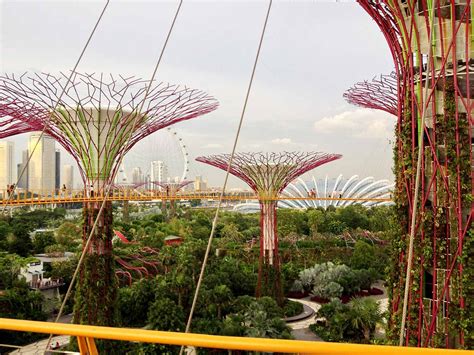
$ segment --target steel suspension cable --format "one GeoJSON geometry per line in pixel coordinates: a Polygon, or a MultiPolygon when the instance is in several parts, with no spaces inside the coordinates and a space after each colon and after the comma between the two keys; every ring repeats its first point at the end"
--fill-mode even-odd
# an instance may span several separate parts
{"type": "MultiPolygon", "coordinates": [[[[107,182],[103,200],[89,235],[83,248],[81,254],[78,264],[75,270],[69,286],[55,320],[56,323],[61,316],[67,301],[70,296],[74,284],[85,256],[85,252],[88,248],[90,244],[107,201],[107,197],[112,187],[115,176],[118,172],[117,168],[107,182]]],[[[141,112],[142,110],[161,62],[170,37],[183,2],[183,0],[180,0],[167,35],[151,77],[148,84],[139,109],[137,112],[141,112]]],[[[138,113],[133,122],[132,128],[129,132],[126,142],[130,140],[140,116],[138,113]]],[[[119,167],[123,160],[124,155],[121,155],[117,164],[119,167]]],[[[53,335],[50,334],[47,344],[46,349],[48,348],[53,335]]]]}
{"type": "MultiPolygon", "coordinates": [[[[433,50],[432,35],[434,31],[434,12],[436,5],[436,0],[433,0],[431,12],[430,25],[430,32],[428,37],[429,51],[427,60],[426,79],[426,87],[424,93],[422,105],[422,110],[420,122],[420,133],[418,139],[418,148],[415,186],[412,215],[410,230],[407,266],[405,278],[405,282],[404,297],[402,311],[402,319],[399,338],[399,346],[403,346],[405,335],[406,322],[409,293],[409,288],[411,280],[411,275],[413,263],[413,254],[417,212],[418,206],[418,198],[420,186],[421,164],[422,153],[424,149],[424,142],[425,118],[428,105],[428,95],[430,72],[432,70],[431,65],[433,57],[433,50]]],[[[423,80],[421,74],[419,80],[423,80]]],[[[432,90],[436,90],[434,86],[432,90]]]]}
{"type": "MultiPolygon", "coordinates": [[[[76,70],[85,52],[88,47],[97,28],[109,4],[110,0],[107,0],[92,30],[77,60],[62,90],[55,105],[50,114],[50,120],[56,111],[67,88],[73,76],[76,72],[76,70]]],[[[12,198],[17,187],[20,181],[29,165],[31,159],[45,133],[48,126],[48,120],[44,126],[39,137],[35,144],[30,154],[29,150],[27,160],[22,169],[13,188],[8,196],[7,203],[2,210],[2,214],[4,214],[6,210],[8,203],[12,198]]]]}
{"type": "MultiPolygon", "coordinates": [[[[210,252],[211,247],[216,228],[219,215],[220,209],[227,185],[229,176],[240,134],[247,106],[260,54],[272,4],[273,0],[269,0],[269,2],[263,27],[261,34],[257,51],[253,66],[251,75],[246,94],[237,129],[233,145],[227,168],[222,190],[220,194],[213,221],[212,226],[198,280],[186,326],[185,333],[190,331],[192,320],[204,274],[210,252]]],[[[183,353],[184,347],[181,347],[180,351],[180,355],[183,353]]]]}

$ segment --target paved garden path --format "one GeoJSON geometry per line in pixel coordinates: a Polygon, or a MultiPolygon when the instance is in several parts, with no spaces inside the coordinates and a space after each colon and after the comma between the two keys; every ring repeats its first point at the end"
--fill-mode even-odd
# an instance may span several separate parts
{"type": "MultiPolygon", "coordinates": [[[[310,330],[308,327],[316,322],[316,315],[317,311],[321,308],[321,304],[311,301],[309,296],[302,299],[296,299],[290,298],[291,301],[298,302],[302,304],[306,307],[310,308],[315,312],[310,316],[298,321],[292,322],[288,322],[288,326],[292,329],[292,334],[296,340],[323,341],[323,340],[310,330]]],[[[373,286],[385,291],[382,295],[367,296],[374,299],[379,303],[381,312],[386,312],[388,309],[388,299],[387,294],[385,289],[381,283],[377,283],[373,286]]],[[[382,336],[385,332],[382,327],[377,327],[377,333],[382,336]]]]}

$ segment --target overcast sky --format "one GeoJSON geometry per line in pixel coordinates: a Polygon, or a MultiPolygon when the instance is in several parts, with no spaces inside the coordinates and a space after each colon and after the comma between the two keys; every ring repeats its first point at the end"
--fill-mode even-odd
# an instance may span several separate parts
{"type": "MultiPolygon", "coordinates": [[[[392,71],[393,65],[388,48],[378,27],[356,3],[311,1],[274,1],[238,146],[239,151],[313,150],[343,154],[343,158],[312,171],[316,177],[346,175],[373,176],[378,179],[391,179],[393,129],[396,118],[385,113],[352,107],[341,96],[353,83],[392,71]]],[[[158,73],[158,80],[205,90],[219,100],[220,108],[211,114],[178,124],[173,127],[185,141],[191,158],[201,155],[230,152],[250,75],[267,6],[266,1],[195,1],[185,0],[158,73]]],[[[99,1],[1,1],[0,72],[5,73],[35,71],[58,73],[72,68],[105,2],[99,1]]],[[[150,77],[177,6],[177,1],[111,1],[103,19],[77,71],[131,75],[146,78],[150,77]]],[[[131,151],[125,162],[130,171],[138,159],[162,146],[155,138],[131,151]]],[[[190,170],[192,174],[201,174],[214,186],[222,184],[223,174],[214,168],[195,162],[190,170]]],[[[26,146],[26,136],[14,139],[17,157],[26,146]]],[[[235,179],[230,186],[239,186],[235,179]]]]}

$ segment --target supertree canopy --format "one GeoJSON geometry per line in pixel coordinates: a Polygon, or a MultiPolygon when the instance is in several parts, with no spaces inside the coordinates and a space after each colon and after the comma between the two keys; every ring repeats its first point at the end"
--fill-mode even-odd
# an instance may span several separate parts
{"type": "MultiPolygon", "coordinates": [[[[280,263],[278,251],[277,220],[276,209],[279,195],[286,186],[297,177],[314,168],[342,157],[341,155],[316,152],[284,152],[282,153],[236,153],[230,167],[230,173],[246,182],[257,195],[259,199],[261,216],[260,221],[261,228],[260,241],[260,251],[258,281],[256,292],[257,297],[264,295],[272,295],[280,304],[284,301],[280,278],[280,263]]],[[[231,157],[228,153],[206,157],[199,157],[195,160],[223,169],[227,170],[231,157]]]]}
{"type": "MultiPolygon", "coordinates": [[[[218,105],[217,101],[203,92],[167,84],[154,84],[148,89],[148,81],[139,79],[88,74],[73,73],[69,83],[66,75],[36,74],[32,76],[0,76],[0,96],[2,103],[11,110],[17,107],[10,115],[26,123],[32,119],[40,121],[46,133],[56,139],[77,161],[86,187],[84,192],[90,196],[103,194],[107,186],[113,182],[113,177],[124,154],[132,148],[139,140],[156,131],[172,124],[208,113],[216,109],[218,105]]],[[[113,324],[115,307],[116,291],[112,250],[112,213],[111,202],[107,201],[101,214],[84,259],[76,292],[75,313],[75,322],[90,324],[109,325],[113,324]]],[[[84,204],[83,242],[84,246],[99,212],[102,202],[89,202],[84,204]]]]}
{"type": "Polygon", "coordinates": [[[405,345],[455,348],[460,347],[474,348],[474,253],[472,221],[473,212],[472,133],[472,95],[474,86],[470,79],[473,65],[472,1],[410,0],[358,0],[360,4],[379,26],[387,41],[394,60],[396,76],[398,80],[397,89],[398,120],[396,133],[395,162],[396,185],[394,194],[400,230],[393,241],[392,258],[389,275],[390,317],[390,336],[396,338],[400,334],[405,345]],[[414,227],[414,239],[410,238],[412,223],[414,227]],[[412,240],[414,249],[407,248],[412,240]],[[414,210],[415,200],[420,208],[414,210]],[[419,187],[418,199],[414,196],[419,187]],[[406,319],[406,327],[400,327],[406,319]],[[405,306],[408,313],[403,317],[405,306]],[[408,273],[409,264],[414,265],[408,273]],[[420,183],[415,183],[418,174],[420,183]]]}
{"type": "Polygon", "coordinates": [[[4,101],[0,95],[0,139],[6,138],[15,135],[35,131],[42,130],[41,121],[37,117],[42,114],[44,114],[43,110],[36,109],[32,107],[25,107],[21,108],[14,103],[9,104],[3,104],[4,101]],[[26,122],[17,118],[18,117],[24,117],[27,111],[37,112],[26,122]]]}
{"type": "Polygon", "coordinates": [[[343,94],[343,97],[350,103],[360,107],[382,110],[393,115],[397,115],[398,109],[398,104],[397,87],[398,81],[395,73],[393,72],[388,75],[380,75],[380,78],[375,77],[370,81],[365,81],[357,83],[343,94]]]}
{"type": "MultiPolygon", "coordinates": [[[[183,188],[188,185],[192,183],[192,181],[185,180],[178,182],[169,182],[171,181],[163,182],[158,181],[156,182],[151,182],[151,184],[157,186],[161,189],[162,193],[168,196],[174,196],[183,188]]],[[[167,203],[167,199],[162,199],[162,211],[165,215],[166,218],[170,218],[174,216],[175,212],[175,199],[170,199],[169,204],[170,209],[169,214],[166,209],[167,203]]]]}

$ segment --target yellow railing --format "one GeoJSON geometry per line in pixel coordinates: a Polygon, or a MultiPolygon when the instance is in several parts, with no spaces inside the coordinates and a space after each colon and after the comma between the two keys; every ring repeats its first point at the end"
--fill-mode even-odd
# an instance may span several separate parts
{"type": "MultiPolygon", "coordinates": [[[[0,190],[0,205],[18,206],[25,205],[50,204],[78,203],[89,202],[98,202],[104,199],[103,193],[87,193],[82,190],[58,192],[59,191],[18,191],[11,195],[6,190],[0,190]]],[[[107,198],[114,201],[141,201],[164,200],[218,200],[220,197],[220,192],[214,191],[181,192],[175,194],[167,194],[161,191],[155,190],[116,189],[110,192],[107,198]]],[[[225,193],[224,200],[238,201],[247,200],[296,200],[337,201],[378,202],[387,202],[392,200],[389,198],[347,198],[325,197],[315,197],[305,196],[293,197],[281,195],[277,197],[270,197],[266,198],[258,197],[254,194],[249,192],[244,192],[240,193],[225,193]]]]}
{"type": "Polygon", "coordinates": [[[233,350],[272,352],[329,355],[377,355],[398,355],[403,354],[412,355],[473,355],[473,351],[389,346],[300,341],[258,338],[251,338],[220,336],[200,334],[156,331],[139,329],[105,327],[69,324],[63,324],[33,321],[0,318],[0,329],[60,335],[69,335],[77,337],[81,354],[97,354],[94,339],[103,339],[164,344],[171,345],[233,350]]]}

